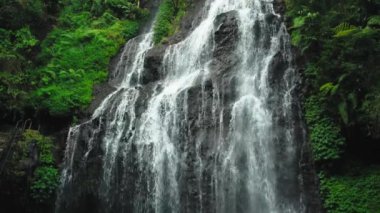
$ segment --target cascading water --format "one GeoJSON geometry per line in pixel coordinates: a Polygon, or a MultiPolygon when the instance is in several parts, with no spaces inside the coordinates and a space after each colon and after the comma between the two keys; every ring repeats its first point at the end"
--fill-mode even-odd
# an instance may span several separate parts
{"type": "Polygon", "coordinates": [[[201,22],[182,42],[166,48],[154,79],[146,80],[146,76],[152,75],[145,65],[150,62],[147,55],[153,48],[151,31],[128,42],[124,48],[111,81],[117,84],[117,90],[108,96],[94,113],[90,120],[71,129],[68,138],[62,184],[57,202],[57,212],[155,212],[159,213],[182,212],[213,212],[222,213],[249,212],[266,213],[305,212],[298,164],[300,156],[299,149],[302,137],[298,115],[294,113],[298,106],[294,97],[297,75],[291,65],[289,38],[279,15],[275,14],[272,2],[257,0],[207,0],[205,4],[201,22]]]}

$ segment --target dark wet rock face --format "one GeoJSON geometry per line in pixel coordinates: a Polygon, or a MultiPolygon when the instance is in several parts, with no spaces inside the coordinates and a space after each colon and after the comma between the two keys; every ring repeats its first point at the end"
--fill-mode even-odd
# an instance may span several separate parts
{"type": "Polygon", "coordinates": [[[87,114],[90,115],[98,108],[101,103],[108,95],[116,90],[115,87],[111,86],[108,81],[105,83],[99,84],[94,86],[93,91],[93,96],[95,97],[87,110],[87,114]]]}
{"type": "Polygon", "coordinates": [[[234,84],[234,80],[236,73],[233,73],[233,69],[239,64],[240,58],[236,50],[238,44],[239,38],[239,34],[237,14],[235,10],[230,12],[221,14],[217,16],[214,25],[216,30],[214,34],[214,40],[215,44],[213,54],[213,59],[210,65],[213,78],[212,77],[212,81],[215,85],[215,86],[223,91],[222,98],[228,107],[228,102],[231,103],[236,96],[235,93],[236,86],[234,84]]]}
{"type": "MultiPolygon", "coordinates": [[[[299,171],[302,184],[301,192],[306,206],[305,212],[312,213],[321,213],[325,212],[322,206],[321,197],[319,193],[319,180],[316,171],[312,155],[310,142],[306,136],[307,135],[301,108],[298,106],[292,106],[293,110],[296,115],[298,115],[299,124],[296,128],[296,137],[300,141],[305,141],[300,145],[299,164],[299,171]]],[[[300,50],[294,47],[291,47],[292,57],[295,64],[294,68],[297,74],[303,75],[305,63],[305,58],[301,57],[300,50]]],[[[282,15],[281,21],[288,21],[284,20],[286,9],[285,0],[274,0],[273,4],[275,12],[282,15]]],[[[307,90],[303,82],[302,76],[298,81],[298,83],[294,91],[296,93],[297,101],[300,102],[307,90]]],[[[277,53],[272,63],[272,66],[279,67],[274,70],[284,70],[284,61],[280,53],[277,53]]],[[[280,79],[278,77],[271,79],[273,85],[280,83],[274,79],[280,79]]],[[[286,27],[290,27],[288,22],[286,27]]]]}
{"type": "MultiPolygon", "coordinates": [[[[187,213],[200,212],[230,213],[245,212],[318,212],[319,208],[313,193],[312,165],[305,144],[306,139],[298,99],[298,76],[291,63],[289,40],[280,17],[271,10],[282,11],[281,1],[275,1],[274,7],[248,8],[247,19],[243,17],[239,7],[231,3],[231,9],[223,12],[225,7],[218,5],[205,5],[205,11],[189,13],[195,18],[186,18],[180,27],[186,29],[168,40],[168,44],[149,47],[152,38],[145,34],[128,42],[121,53],[113,63],[107,88],[104,93],[109,93],[102,104],[96,100],[91,110],[95,113],[88,121],[71,129],[68,142],[61,189],[57,203],[57,212],[97,212],[101,213],[154,212],[160,213],[181,212],[187,213]],[[217,14],[205,15],[213,7],[220,7],[217,14]]],[[[196,1],[193,10],[205,2],[196,1]]]]}
{"type": "Polygon", "coordinates": [[[285,1],[283,0],[274,0],[273,2],[274,10],[277,12],[275,13],[281,14],[285,14],[286,8],[285,1]]]}
{"type": "Polygon", "coordinates": [[[232,11],[230,12],[221,14],[217,16],[215,22],[214,20],[214,25],[217,30],[214,34],[215,48],[213,53],[214,57],[219,57],[219,59],[224,60],[221,57],[227,58],[233,51],[236,47],[237,43],[239,40],[239,32],[238,25],[237,12],[236,11],[232,11]]]}
{"type": "Polygon", "coordinates": [[[144,85],[151,82],[155,82],[159,80],[163,75],[159,72],[162,70],[162,63],[166,47],[167,46],[159,46],[154,48],[153,48],[147,52],[145,59],[144,65],[144,69],[141,77],[141,81],[143,85],[144,85]]]}

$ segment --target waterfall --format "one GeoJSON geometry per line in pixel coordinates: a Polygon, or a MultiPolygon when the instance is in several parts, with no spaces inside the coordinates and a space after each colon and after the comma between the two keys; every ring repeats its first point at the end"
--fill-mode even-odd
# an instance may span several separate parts
{"type": "Polygon", "coordinates": [[[301,135],[296,95],[297,75],[293,68],[288,34],[279,14],[275,13],[272,2],[260,0],[207,0],[203,8],[201,21],[184,40],[165,49],[159,64],[155,67],[158,71],[154,75],[146,66],[151,63],[148,54],[156,48],[152,42],[153,33],[151,29],[146,33],[129,41],[125,46],[110,81],[118,88],[102,102],[89,121],[71,128],[68,137],[59,195],[57,201],[56,212],[151,212],[162,213],[179,212],[230,213],[239,212],[276,213],[305,212],[299,168],[301,135]]]}

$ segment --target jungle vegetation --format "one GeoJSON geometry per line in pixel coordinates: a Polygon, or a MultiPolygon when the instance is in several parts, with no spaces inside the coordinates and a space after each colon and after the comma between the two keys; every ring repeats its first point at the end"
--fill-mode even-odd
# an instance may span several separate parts
{"type": "Polygon", "coordinates": [[[293,44],[298,50],[303,66],[302,74],[305,82],[304,109],[313,155],[320,178],[320,189],[324,206],[328,212],[337,213],[374,213],[380,210],[379,196],[380,192],[380,154],[380,20],[380,0],[375,0],[286,0],[287,10],[286,14],[293,44]]]}

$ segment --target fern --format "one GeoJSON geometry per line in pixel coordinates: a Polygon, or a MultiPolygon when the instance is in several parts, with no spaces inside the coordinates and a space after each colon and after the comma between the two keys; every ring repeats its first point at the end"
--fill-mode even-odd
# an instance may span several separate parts
{"type": "Polygon", "coordinates": [[[331,82],[329,82],[325,84],[320,87],[320,91],[325,95],[335,95],[339,87],[339,83],[338,85],[335,85],[331,82]]]}
{"type": "Polygon", "coordinates": [[[298,17],[294,18],[293,23],[292,29],[293,28],[299,28],[303,26],[304,26],[306,18],[305,16],[300,16],[302,17],[298,17]]]}
{"type": "Polygon", "coordinates": [[[357,31],[358,29],[358,27],[349,24],[345,22],[344,22],[340,24],[333,29],[334,33],[336,34],[333,36],[338,38],[341,37],[345,37],[351,35],[357,31]]]}
{"type": "Polygon", "coordinates": [[[370,17],[368,22],[367,25],[371,27],[380,27],[380,16],[378,15],[370,17]]]}

